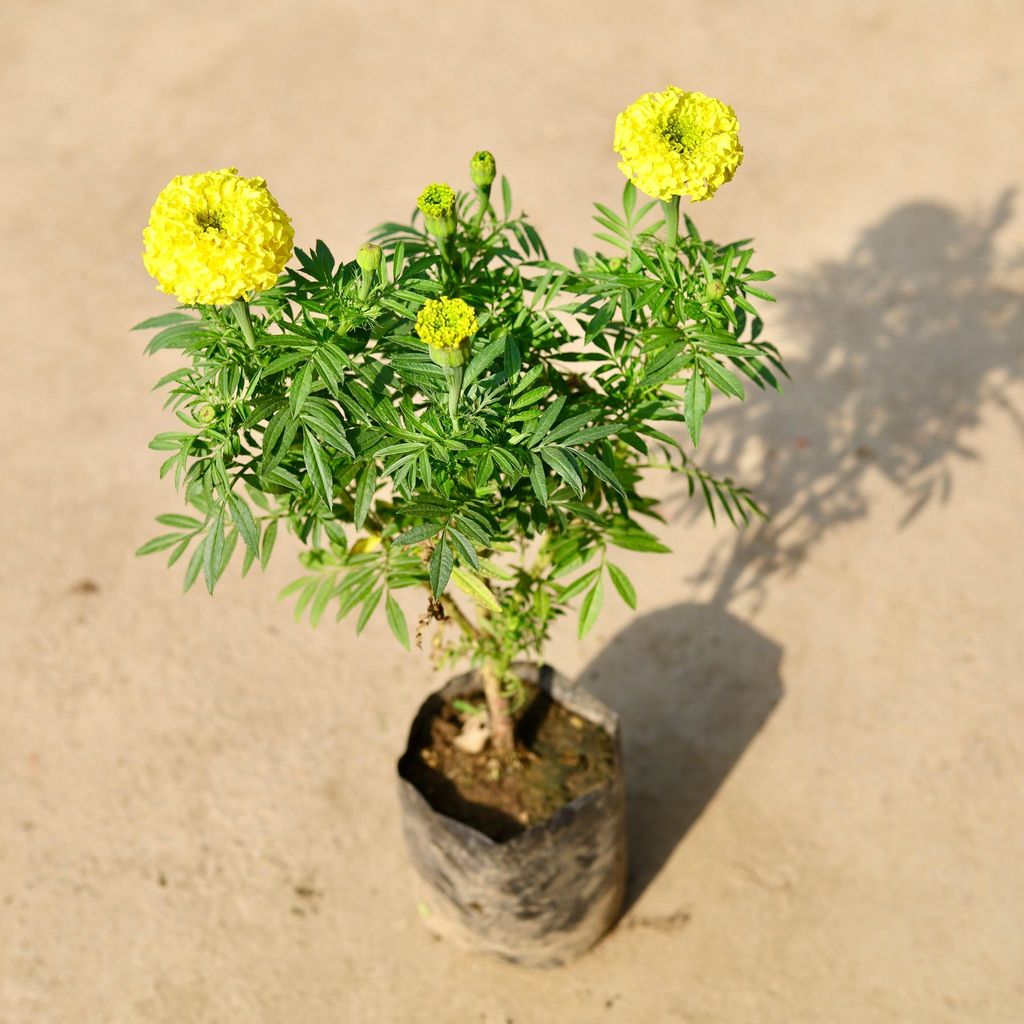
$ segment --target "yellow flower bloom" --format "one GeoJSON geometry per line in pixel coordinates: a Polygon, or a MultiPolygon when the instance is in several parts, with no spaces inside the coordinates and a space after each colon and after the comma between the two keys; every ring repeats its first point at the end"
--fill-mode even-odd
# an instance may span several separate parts
{"type": "Polygon", "coordinates": [[[693,202],[710,198],[721,185],[731,180],[744,155],[738,136],[739,125],[733,108],[718,100],[698,92],[688,92],[672,86],[662,92],[645,94],[617,116],[613,147],[622,159],[618,166],[639,190],[657,199],[666,200],[676,195],[688,195],[693,202]]]}
{"type": "Polygon", "coordinates": [[[417,315],[415,329],[421,340],[434,349],[456,349],[467,339],[475,335],[479,327],[474,311],[463,299],[443,297],[439,299],[428,299],[417,315]]]}
{"type": "Polygon", "coordinates": [[[272,287],[291,255],[294,235],[290,221],[267,188],[264,179],[239,177],[236,168],[175,177],[158,195],[144,233],[144,264],[162,291],[177,297],[184,304],[226,305],[248,293],[272,287]]]}

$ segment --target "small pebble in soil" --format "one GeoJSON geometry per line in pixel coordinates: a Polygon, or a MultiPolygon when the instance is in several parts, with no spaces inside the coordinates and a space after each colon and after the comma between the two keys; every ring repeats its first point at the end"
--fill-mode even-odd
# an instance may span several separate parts
{"type": "Polygon", "coordinates": [[[492,734],[488,719],[481,715],[475,715],[466,720],[459,734],[453,741],[453,745],[458,749],[469,754],[477,754],[483,751],[492,734]]]}

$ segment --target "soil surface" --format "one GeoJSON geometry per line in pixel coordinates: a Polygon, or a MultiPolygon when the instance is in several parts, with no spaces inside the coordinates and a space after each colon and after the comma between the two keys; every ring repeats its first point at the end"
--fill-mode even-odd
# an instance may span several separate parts
{"type": "Polygon", "coordinates": [[[401,763],[402,774],[422,792],[435,810],[472,826],[500,843],[549,818],[562,806],[610,781],[616,768],[614,743],[604,728],[569,710],[538,688],[525,683],[522,704],[514,716],[516,747],[510,754],[499,755],[488,745],[480,753],[468,753],[452,745],[467,718],[466,704],[476,706],[476,714],[483,714],[483,693],[472,694],[466,701],[445,702],[433,718],[424,723],[423,735],[415,737],[412,748],[401,763]]]}

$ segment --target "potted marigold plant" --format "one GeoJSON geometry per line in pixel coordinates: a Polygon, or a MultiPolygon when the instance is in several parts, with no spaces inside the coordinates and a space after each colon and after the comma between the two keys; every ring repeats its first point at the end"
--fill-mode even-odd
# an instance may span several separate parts
{"type": "Polygon", "coordinates": [[[416,643],[429,645],[436,663],[470,668],[424,702],[399,765],[403,825],[421,888],[420,910],[435,929],[523,963],[556,963],[587,949],[615,921],[625,880],[624,786],[616,715],[541,661],[552,623],[576,606],[580,638],[595,624],[608,587],[635,608],[635,589],[615,559],[615,549],[667,552],[649,527],[659,521],[658,501],[642,492],[647,468],[665,468],[737,523],[761,512],[749,492],[696,466],[690,455],[714,394],[743,399],[743,379],[775,388],[782,366],[776,349],[763,338],[755,300],[770,300],[746,242],[724,245],[702,238],[689,216],[679,225],[680,196],[704,201],[732,177],[742,158],[735,112],[719,100],[673,88],[643,96],[618,116],[614,144],[627,178],[620,212],[596,205],[605,252],[576,249],[571,265],[550,258],[535,227],[514,209],[507,179],[494,191],[495,159],[485,151],[472,156],[467,192],[437,182],[424,188],[410,222],[385,222],[349,261],[337,261],[323,241],[293,253],[291,224],[260,178],[242,178],[232,169],[175,178],[158,197],[144,235],[146,267],[183,307],[138,325],[158,330],[147,350],[178,349],[183,365],[161,378],[180,425],[151,441],[192,511],[158,517],[166,531],[139,549],[183,561],[186,590],[201,576],[211,593],[238,550],[243,574],[269,560],[282,525],[302,543],[303,575],[288,587],[300,618],[353,617],[357,634],[380,612],[402,645],[413,636],[402,605],[417,610],[416,643]]]}

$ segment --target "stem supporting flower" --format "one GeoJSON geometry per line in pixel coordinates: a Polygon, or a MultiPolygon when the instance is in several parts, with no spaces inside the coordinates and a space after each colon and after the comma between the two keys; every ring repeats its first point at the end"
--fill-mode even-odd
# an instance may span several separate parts
{"type": "Polygon", "coordinates": [[[447,379],[449,391],[448,402],[448,409],[454,431],[459,429],[458,406],[461,393],[463,378],[463,366],[461,365],[445,367],[445,374],[447,379]]]}

